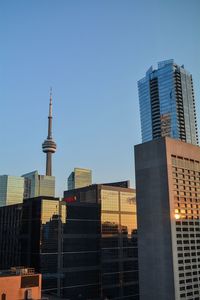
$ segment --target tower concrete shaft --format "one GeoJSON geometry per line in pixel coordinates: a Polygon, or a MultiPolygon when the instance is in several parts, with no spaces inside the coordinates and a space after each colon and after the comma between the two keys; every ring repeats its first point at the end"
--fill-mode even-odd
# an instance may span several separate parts
{"type": "Polygon", "coordinates": [[[50,93],[49,113],[48,120],[48,134],[47,139],[43,142],[42,147],[44,153],[46,153],[46,175],[48,176],[52,176],[52,153],[55,153],[56,151],[56,144],[53,139],[52,136],[52,93],[50,93]]]}

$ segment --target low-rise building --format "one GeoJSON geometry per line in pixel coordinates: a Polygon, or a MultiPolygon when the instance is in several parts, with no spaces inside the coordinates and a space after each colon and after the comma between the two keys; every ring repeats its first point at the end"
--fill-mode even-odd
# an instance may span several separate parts
{"type": "Polygon", "coordinates": [[[21,299],[28,300],[28,299],[35,300],[40,300],[41,298],[41,281],[42,277],[41,274],[39,274],[35,273],[34,269],[22,267],[15,267],[5,271],[0,271],[0,299],[5,300],[23,300],[21,299]]]}

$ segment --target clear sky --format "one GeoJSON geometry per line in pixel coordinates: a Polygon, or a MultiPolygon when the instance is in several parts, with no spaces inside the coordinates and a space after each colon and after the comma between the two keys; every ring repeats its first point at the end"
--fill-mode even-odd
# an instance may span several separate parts
{"type": "Polygon", "coordinates": [[[59,196],[67,186],[66,179],[74,167],[92,168],[93,172],[93,182],[97,183],[130,179],[134,187],[134,145],[141,142],[137,81],[143,77],[146,71],[152,64],[156,67],[158,61],[174,58],[178,64],[184,64],[186,69],[193,75],[199,126],[200,119],[200,0],[54,0],[0,0],[0,174],[19,175],[37,169],[41,174],[45,174],[45,156],[42,152],[41,145],[47,135],[47,121],[49,97],[49,87],[53,86],[53,135],[59,148],[53,158],[53,172],[57,179],[57,192],[59,196]]]}

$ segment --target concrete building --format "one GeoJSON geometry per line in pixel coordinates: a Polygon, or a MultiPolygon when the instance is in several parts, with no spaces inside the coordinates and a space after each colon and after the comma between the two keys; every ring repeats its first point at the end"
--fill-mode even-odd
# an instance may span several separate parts
{"type": "Polygon", "coordinates": [[[158,63],[158,69],[154,70],[152,66],[148,70],[145,77],[138,81],[138,85],[140,108],[141,127],[142,135],[142,141],[144,142],[166,136],[185,141],[188,143],[198,144],[198,137],[196,115],[194,94],[192,76],[189,72],[185,70],[184,66],[179,66],[172,60],[163,61],[158,63]]]}
{"type": "Polygon", "coordinates": [[[54,140],[53,141],[52,130],[52,118],[53,120],[52,113],[52,91],[51,89],[50,96],[49,108],[48,123],[48,134],[46,140],[43,142],[42,147],[43,152],[46,154],[46,176],[52,176],[52,153],[53,155],[56,151],[57,146],[54,140]]]}
{"type": "Polygon", "coordinates": [[[40,175],[39,176],[38,171],[32,171],[34,172],[27,173],[21,176],[24,178],[24,198],[32,198],[40,196],[47,196],[54,197],[55,195],[55,178],[54,176],[40,175]]]}
{"type": "Polygon", "coordinates": [[[137,201],[138,231],[139,274],[140,290],[140,300],[147,300],[152,299],[167,300],[192,299],[195,300],[200,299],[200,278],[199,274],[200,270],[200,147],[169,138],[163,138],[135,146],[135,158],[137,201]]]}
{"type": "Polygon", "coordinates": [[[68,190],[76,189],[79,188],[91,185],[92,183],[92,171],[88,169],[78,168],[74,168],[74,171],[69,175],[68,180],[68,190]]]}
{"type": "Polygon", "coordinates": [[[28,300],[28,299],[33,300],[40,300],[41,298],[41,274],[36,274],[33,269],[19,267],[21,268],[11,268],[10,270],[6,271],[0,271],[0,299],[3,300],[19,300],[23,299],[28,300]]]}
{"type": "Polygon", "coordinates": [[[24,178],[16,176],[2,175],[0,177],[0,206],[2,206],[14,204],[23,202],[24,184],[24,178]]]}

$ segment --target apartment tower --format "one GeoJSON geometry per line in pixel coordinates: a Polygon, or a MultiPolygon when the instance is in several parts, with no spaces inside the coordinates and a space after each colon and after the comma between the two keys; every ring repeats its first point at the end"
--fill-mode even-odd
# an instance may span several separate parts
{"type": "Polygon", "coordinates": [[[142,135],[142,142],[144,142],[166,136],[181,140],[196,145],[198,144],[198,137],[196,116],[194,95],[193,86],[192,75],[182,66],[177,65],[173,60],[167,60],[158,63],[158,69],[154,70],[152,66],[148,69],[145,77],[138,81],[138,85],[140,108],[141,127],[142,135]]]}

